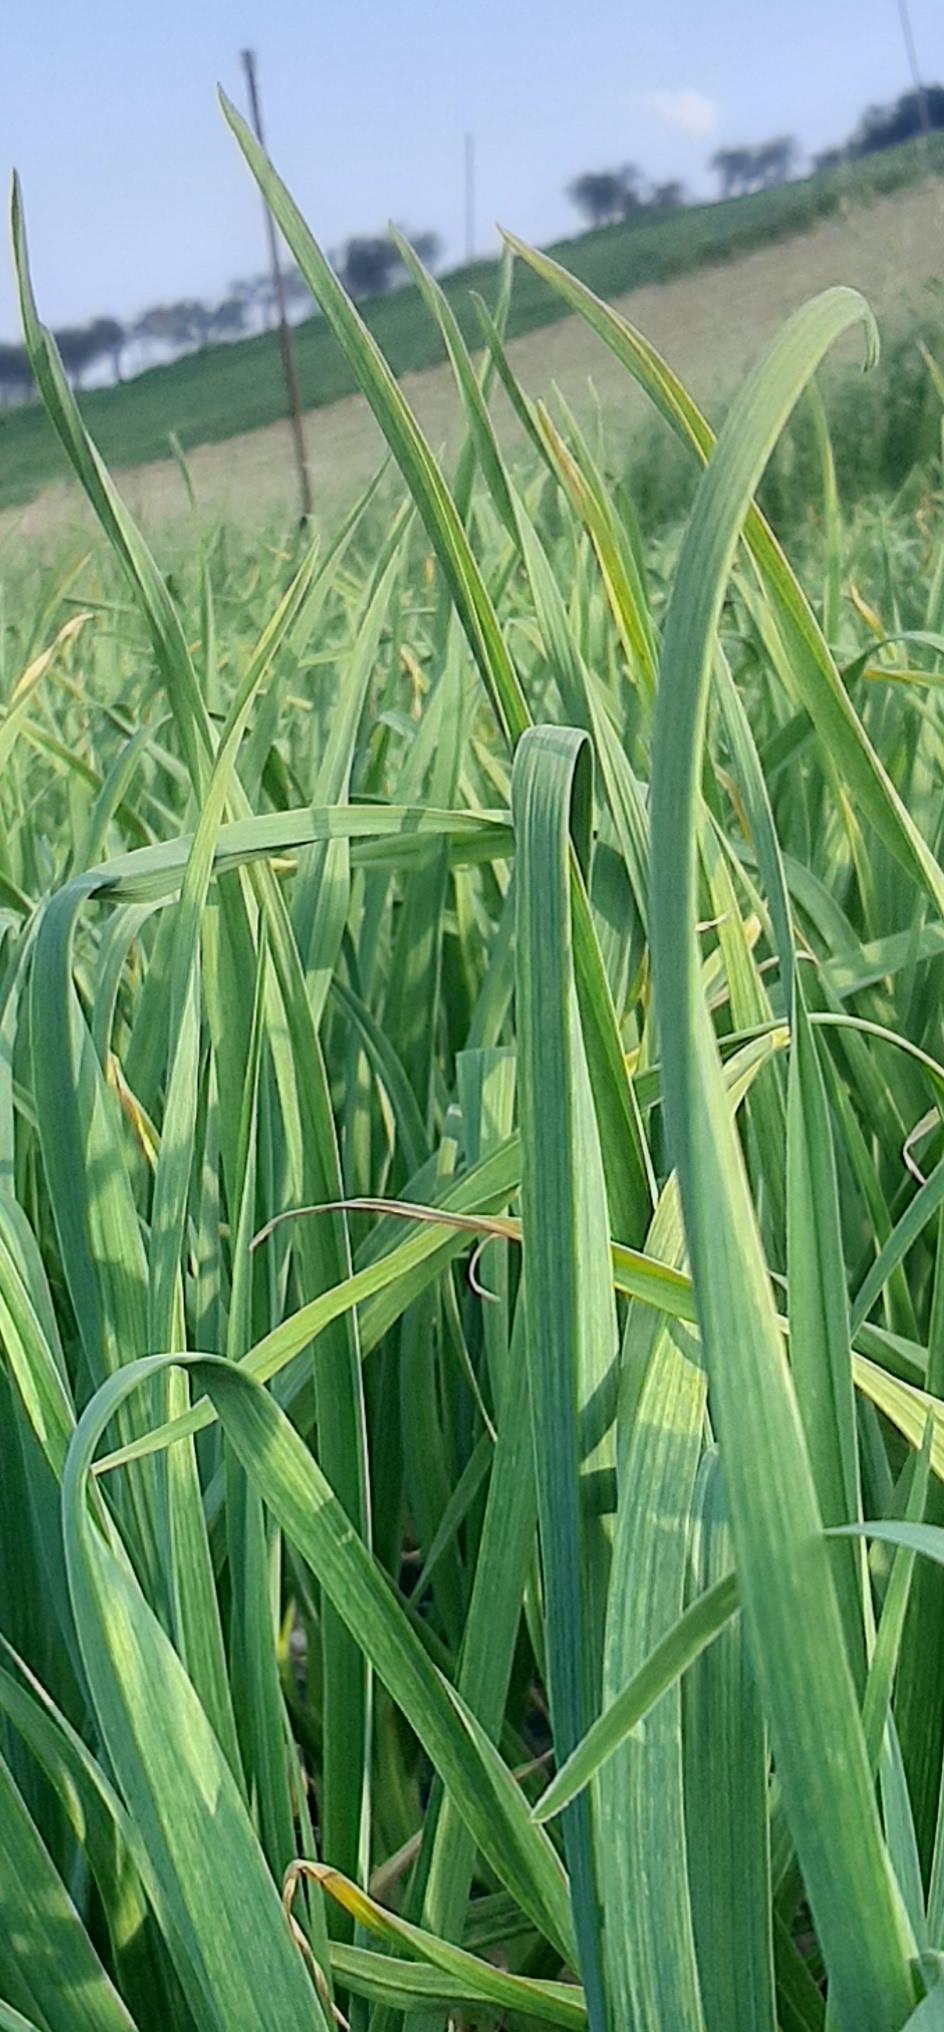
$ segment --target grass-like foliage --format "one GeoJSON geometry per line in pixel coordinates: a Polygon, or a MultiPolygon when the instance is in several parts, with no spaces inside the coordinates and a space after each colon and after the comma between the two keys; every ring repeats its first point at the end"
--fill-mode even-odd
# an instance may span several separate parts
{"type": "Polygon", "coordinates": [[[515,242],[477,366],[444,294],[418,269],[417,290],[454,370],[467,432],[455,469],[440,469],[380,352],[243,123],[228,122],[393,453],[388,471],[333,531],[283,542],[201,534],[171,576],[152,558],[88,436],[33,301],[19,197],[13,230],[26,339],[48,417],[102,525],[98,548],[54,569],[4,557],[0,811],[0,2032],[211,2032],[566,2027],[615,2032],[925,2032],[944,2025],[944,1214],[942,1108],[944,543],[938,495],[914,486],[891,508],[844,515],[817,371],[843,333],[876,345],[863,300],[831,289],[791,320],[734,401],[718,441],[668,364],[578,279],[515,242]],[[504,347],[513,265],[585,320],[643,391],[698,480],[684,533],[655,537],[596,437],[516,383],[504,347]],[[806,524],[788,561],[756,497],[791,417],[816,447],[806,524]],[[508,472],[490,418],[500,384],[529,435],[530,463],[508,472]]]}

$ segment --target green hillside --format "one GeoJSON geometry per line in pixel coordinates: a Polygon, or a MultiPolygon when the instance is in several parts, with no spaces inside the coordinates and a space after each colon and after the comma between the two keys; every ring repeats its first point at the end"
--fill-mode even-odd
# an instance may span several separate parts
{"type": "MultiPolygon", "coordinates": [[[[608,298],[744,252],[777,237],[800,232],[841,207],[907,185],[944,166],[944,134],[782,187],[717,203],[641,216],[558,244],[552,251],[597,293],[608,298]]],[[[168,456],[170,434],[175,432],[185,450],[275,422],[284,407],[277,338],[270,333],[202,352],[147,372],[118,387],[94,390],[81,398],[84,416],[106,460],[123,468],[168,456]]],[[[23,503],[66,472],[64,461],[40,405],[0,412],[0,507],[23,503]]],[[[364,305],[366,319],[398,375],[432,366],[440,356],[438,337],[412,286],[364,305]]],[[[318,409],[354,391],[349,369],[319,318],[312,318],[296,330],[299,379],[305,408],[318,409]]],[[[472,291],[493,303],[497,289],[498,263],[489,260],[450,273],[444,285],[466,336],[474,340],[477,330],[472,291]]],[[[519,269],[508,327],[512,337],[560,319],[566,307],[528,271],[519,269]]]]}

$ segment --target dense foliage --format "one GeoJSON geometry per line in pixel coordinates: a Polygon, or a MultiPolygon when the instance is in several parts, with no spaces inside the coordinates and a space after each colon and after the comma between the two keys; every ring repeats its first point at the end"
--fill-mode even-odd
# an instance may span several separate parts
{"type": "Polygon", "coordinates": [[[704,471],[683,536],[647,537],[606,450],[515,384],[502,345],[510,271],[479,376],[436,284],[416,278],[456,369],[469,435],[447,485],[368,334],[236,116],[239,142],[388,437],[404,487],[382,478],[339,528],[302,549],[218,533],[162,577],[94,454],[30,295],[21,216],[15,218],[27,341],[38,386],[109,544],[52,570],[4,558],[0,805],[0,2026],[14,2032],[244,2032],[245,2027],[555,2026],[641,2032],[930,2032],[941,2023],[944,1352],[941,771],[944,548],[937,467],[908,500],[843,517],[816,371],[835,339],[869,315],[852,291],[830,290],[792,320],[733,406],[719,444],[646,340],[545,257],[516,248],[522,266],[590,322],[704,471]],[[752,501],[773,448],[802,395],[820,460],[795,574],[752,501]],[[531,465],[513,480],[492,437],[488,396],[500,376],[531,439],[531,465]]]}

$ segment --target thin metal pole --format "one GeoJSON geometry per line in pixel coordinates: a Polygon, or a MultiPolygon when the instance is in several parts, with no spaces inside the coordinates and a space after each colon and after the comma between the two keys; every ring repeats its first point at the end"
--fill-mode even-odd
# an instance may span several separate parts
{"type": "Polygon", "coordinates": [[[908,0],[897,0],[898,10],[905,47],[907,61],[911,74],[913,86],[917,97],[922,130],[926,136],[930,133],[931,127],[926,88],[921,79],[909,8],[908,0]]]}
{"type": "MultiPolygon", "coordinates": [[[[301,405],[275,225],[269,207],[262,201],[267,234],[282,361],[298,477],[302,519],[307,521],[312,515],[312,499],[303,429],[301,405]]],[[[260,147],[265,147],[256,73],[256,60],[254,51],[243,50],[241,56],[246,75],[252,122],[260,147]]]]}
{"type": "Polygon", "coordinates": [[[467,130],[464,137],[464,180],[465,202],[465,247],[467,263],[472,264],[475,254],[475,136],[467,130]]]}

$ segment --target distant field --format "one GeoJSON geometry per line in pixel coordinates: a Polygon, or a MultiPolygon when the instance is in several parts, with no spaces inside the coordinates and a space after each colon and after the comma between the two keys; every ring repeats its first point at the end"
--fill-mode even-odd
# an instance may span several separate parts
{"type": "MultiPolygon", "coordinates": [[[[843,496],[849,501],[896,487],[907,472],[926,465],[938,450],[940,422],[933,387],[916,342],[920,337],[942,359],[942,327],[938,280],[944,216],[944,181],[936,180],[836,213],[803,232],[661,283],[652,283],[611,299],[651,339],[716,418],[725,400],[784,318],[812,295],[838,281],[860,287],[879,317],[883,338],[882,364],[864,380],[859,370],[830,370],[830,411],[843,496]]],[[[590,384],[606,416],[611,457],[631,457],[632,486],[649,519],[674,520],[684,510],[692,477],[686,461],[644,420],[648,409],[617,363],[578,317],[567,316],[509,341],[509,357],[524,386],[536,393],[558,389],[580,414],[591,414],[590,384]]],[[[257,529],[292,516],[297,498],[287,428],[283,419],[189,449],[187,463],[200,519],[257,529]]],[[[382,437],[363,397],[357,393],[307,415],[306,434],[317,508],[331,518],[373,474],[383,454],[382,437]]],[[[57,478],[28,504],[0,509],[0,537],[54,548],[74,532],[84,538],[92,523],[75,483],[57,478]]],[[[120,486],[127,503],[166,544],[188,509],[181,473],[167,456],[135,466],[127,455],[120,486]]],[[[450,366],[442,362],[401,376],[401,386],[431,445],[452,455],[461,439],[461,413],[450,366]]],[[[807,459],[797,468],[792,434],[772,470],[778,522],[790,521],[814,481],[807,459]]],[[[499,392],[494,405],[496,426],[510,453],[522,442],[509,406],[499,392]]],[[[514,291],[529,289],[530,273],[518,263],[514,291]]],[[[547,304],[556,311],[560,300],[547,288],[547,304]]]]}
{"type": "MultiPolygon", "coordinates": [[[[801,233],[851,206],[902,188],[944,168],[944,135],[919,143],[768,192],[639,219],[578,237],[551,250],[594,291],[610,300],[801,233]]],[[[120,387],[97,390],[81,398],[84,416],[106,460],[129,469],[169,457],[169,435],[175,432],[185,450],[220,443],[278,421],[283,409],[277,341],[271,334],[197,354],[142,375],[120,387]]],[[[0,508],[26,503],[65,474],[63,457],[38,404],[0,414],[0,508]]],[[[368,322],[398,376],[420,373],[441,359],[439,340],[412,287],[363,306],[368,322]]],[[[353,394],[349,369],[319,318],[313,318],[296,330],[298,370],[305,409],[318,410],[353,394]]],[[[528,271],[517,274],[509,330],[512,340],[561,320],[565,306],[528,271]]],[[[478,335],[472,291],[493,304],[497,288],[498,265],[493,260],[451,273],[444,285],[467,338],[478,335]]],[[[897,250],[883,250],[890,266],[897,250]]]]}

